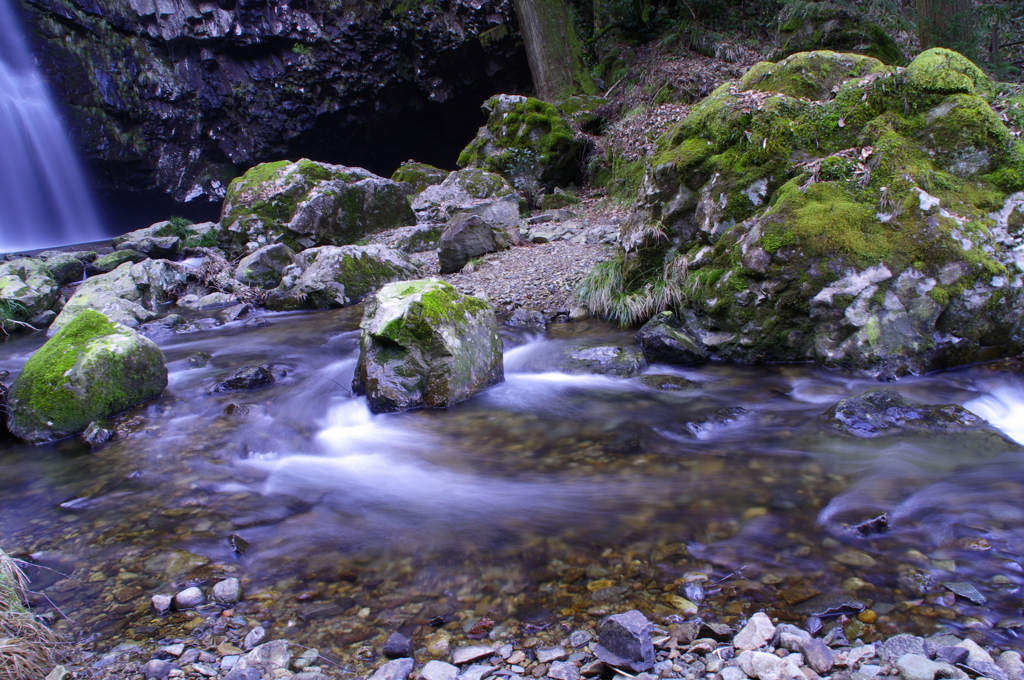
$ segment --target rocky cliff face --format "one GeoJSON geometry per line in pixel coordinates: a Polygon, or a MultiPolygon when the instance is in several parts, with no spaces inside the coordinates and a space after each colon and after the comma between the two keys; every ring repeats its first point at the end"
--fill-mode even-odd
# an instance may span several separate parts
{"type": "Polygon", "coordinates": [[[484,120],[478,105],[492,93],[522,89],[530,77],[508,0],[22,0],[25,15],[36,35],[36,53],[68,115],[73,133],[106,191],[161,190],[180,200],[220,200],[230,179],[256,162],[303,156],[390,173],[399,162],[411,157],[448,166],[484,120]]]}

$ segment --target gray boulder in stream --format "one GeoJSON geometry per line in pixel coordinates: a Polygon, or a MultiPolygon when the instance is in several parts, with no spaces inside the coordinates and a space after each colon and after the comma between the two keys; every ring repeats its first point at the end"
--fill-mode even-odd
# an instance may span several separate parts
{"type": "Polygon", "coordinates": [[[469,398],[489,386],[503,380],[502,344],[494,312],[488,303],[473,297],[460,294],[452,285],[436,279],[390,283],[368,300],[361,326],[360,356],[353,384],[355,394],[366,394],[371,411],[386,412],[419,407],[446,407],[469,398]]]}
{"type": "Polygon", "coordinates": [[[162,352],[153,342],[124,325],[112,322],[100,312],[85,309],[29,358],[10,390],[7,424],[11,433],[29,443],[42,443],[66,437],[84,430],[91,422],[106,418],[160,395],[167,384],[167,373],[162,352]]]}
{"type": "Polygon", "coordinates": [[[295,263],[285,268],[279,285],[272,290],[266,302],[267,308],[277,310],[341,307],[357,303],[386,283],[407,279],[421,275],[420,270],[405,254],[375,243],[367,246],[326,246],[307,249],[295,257],[295,263]]]}

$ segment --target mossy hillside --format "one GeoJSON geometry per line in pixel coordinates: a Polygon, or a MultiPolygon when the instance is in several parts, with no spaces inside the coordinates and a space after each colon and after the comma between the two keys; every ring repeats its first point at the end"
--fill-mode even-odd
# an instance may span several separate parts
{"type": "Polygon", "coordinates": [[[880,60],[857,54],[842,54],[830,51],[813,51],[794,54],[778,63],[760,62],[753,67],[739,80],[738,87],[741,91],[754,90],[786,94],[792,97],[819,100],[827,99],[833,88],[846,81],[876,73],[885,73],[887,68],[880,60]]]}
{"type": "MultiPolygon", "coordinates": [[[[1009,132],[980,93],[987,87],[958,55],[939,50],[913,66],[919,71],[953,63],[952,81],[907,76],[908,70],[870,66],[862,76],[831,86],[825,99],[813,100],[770,91],[742,90],[737,83],[724,84],[660,139],[645,180],[646,189],[630,229],[661,236],[644,243],[643,275],[632,265],[637,259],[624,230],[624,254],[589,282],[583,298],[619,301],[605,310],[628,322],[641,321],[664,305],[692,311],[722,357],[745,360],[851,356],[851,347],[816,350],[813,344],[829,333],[842,337],[842,323],[809,303],[813,296],[849,271],[885,265],[894,281],[879,283],[851,314],[858,324],[867,316],[857,351],[876,352],[873,362],[898,351],[899,342],[929,346],[927,328],[943,310],[928,306],[937,299],[955,307],[963,294],[1000,277],[1013,277],[989,214],[1001,210],[1021,171],[1021,153],[1009,132]],[[897,338],[873,313],[892,301],[885,297],[903,272],[931,293],[915,312],[915,295],[898,290],[920,328],[916,338],[897,338]],[[947,283],[940,279],[952,264],[964,270],[947,283]]],[[[802,59],[791,59],[746,79],[770,90],[791,88],[785,73],[802,59]]],[[[986,291],[996,307],[1009,308],[1001,295],[986,291]]],[[[821,58],[849,64],[844,55],[820,54],[821,58]]],[[[996,329],[1005,319],[990,323],[991,335],[1006,334],[996,329]]],[[[838,295],[835,304],[855,302],[838,295]]],[[[805,77],[811,70],[800,67],[798,75],[805,77]]]]}
{"type": "Polygon", "coordinates": [[[879,26],[867,20],[848,8],[824,1],[820,2],[788,2],[779,16],[779,35],[781,46],[774,57],[780,58],[799,52],[822,49],[827,49],[845,52],[858,52],[877,59],[886,64],[898,65],[905,63],[904,55],[894,40],[879,26]]]}
{"type": "Polygon", "coordinates": [[[120,324],[113,323],[97,311],[86,310],[79,314],[30,357],[23,370],[12,386],[9,401],[12,410],[7,422],[12,433],[31,442],[60,438],[82,430],[92,421],[108,417],[160,394],[166,385],[167,375],[162,352],[153,343],[120,324]]]}

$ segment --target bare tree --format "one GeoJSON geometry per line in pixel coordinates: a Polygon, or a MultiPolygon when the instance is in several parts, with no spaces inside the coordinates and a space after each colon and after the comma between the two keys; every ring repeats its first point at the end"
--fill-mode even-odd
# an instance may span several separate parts
{"type": "Polygon", "coordinates": [[[596,91],[592,80],[584,67],[581,48],[564,0],[513,0],[526,48],[531,72],[538,97],[546,101],[552,101],[564,96],[583,92],[592,93],[596,91]]]}

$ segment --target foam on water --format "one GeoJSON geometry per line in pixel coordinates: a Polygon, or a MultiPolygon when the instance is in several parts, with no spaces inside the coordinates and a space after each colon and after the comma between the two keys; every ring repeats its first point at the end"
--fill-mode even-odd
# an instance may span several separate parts
{"type": "Polygon", "coordinates": [[[989,393],[966,403],[964,407],[979,416],[984,418],[1014,441],[1024,445],[1024,386],[1018,385],[1002,385],[995,388],[989,393]]]}

